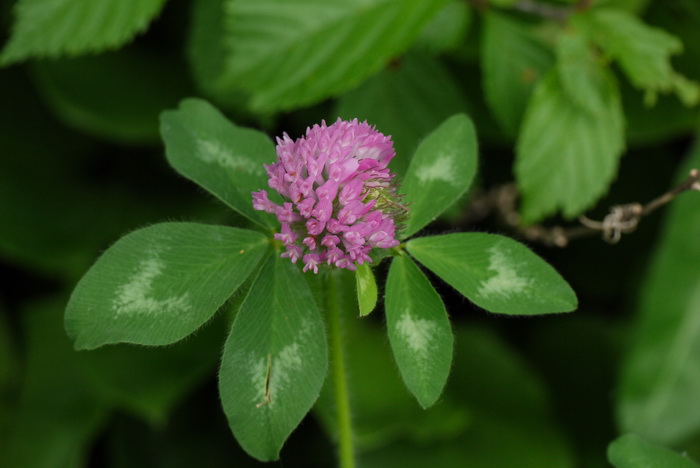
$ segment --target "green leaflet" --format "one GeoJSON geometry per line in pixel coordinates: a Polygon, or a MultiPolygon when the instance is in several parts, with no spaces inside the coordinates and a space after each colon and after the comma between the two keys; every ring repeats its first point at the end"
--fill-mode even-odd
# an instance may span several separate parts
{"type": "Polygon", "coordinates": [[[511,135],[517,135],[528,100],[536,84],[552,63],[552,54],[525,24],[514,20],[509,17],[491,11],[484,15],[484,24],[481,41],[481,63],[483,72],[484,92],[488,104],[500,125],[511,135]]]}
{"type": "MultiPolygon", "coordinates": [[[[273,228],[278,224],[272,216],[253,209],[251,192],[267,188],[267,177],[263,164],[275,161],[275,151],[271,140],[259,131],[235,126],[230,122],[215,108],[205,101],[197,99],[184,99],[177,110],[161,113],[161,132],[166,148],[166,154],[169,162],[179,173],[203,187],[235,210],[264,227],[273,228]]],[[[271,190],[270,199],[275,200],[275,193],[271,190]]]]}
{"type": "Polygon", "coordinates": [[[580,108],[563,87],[556,70],[552,70],[539,84],[531,99],[517,144],[517,157],[515,167],[516,178],[523,197],[522,216],[527,223],[534,223],[561,210],[565,218],[573,218],[592,205],[605,193],[616,174],[620,157],[624,148],[624,118],[618,94],[617,86],[609,71],[601,71],[605,79],[599,93],[605,106],[601,112],[593,114],[580,108]]]}
{"type": "Polygon", "coordinates": [[[255,0],[228,0],[226,10],[228,22],[228,44],[232,52],[227,66],[233,81],[246,87],[252,94],[252,107],[267,112],[290,109],[311,104],[356,86],[391,60],[405,51],[436,12],[446,4],[446,0],[426,2],[421,0],[346,0],[329,2],[322,0],[255,0]]]}
{"type": "Polygon", "coordinates": [[[698,468],[700,465],[685,457],[669,449],[650,443],[635,435],[631,434],[627,434],[618,438],[609,445],[608,450],[608,459],[615,468],[646,468],[650,467],[661,468],[698,468]]]}
{"type": "Polygon", "coordinates": [[[372,312],[376,307],[378,296],[377,286],[375,278],[371,268],[367,263],[362,265],[358,265],[355,273],[357,296],[359,308],[359,314],[362,318],[372,312]]]}
{"type": "Polygon", "coordinates": [[[0,65],[6,65],[32,57],[46,57],[55,58],[65,55],[73,56],[86,53],[103,51],[121,46],[145,28],[151,20],[159,14],[166,0],[19,0],[15,6],[15,20],[11,36],[0,57],[0,65]]]}
{"type": "Polygon", "coordinates": [[[416,148],[421,140],[450,116],[468,110],[464,95],[458,84],[447,68],[439,60],[424,54],[413,52],[407,54],[394,66],[388,67],[375,76],[370,78],[356,89],[339,96],[336,114],[345,119],[367,120],[383,133],[392,137],[396,154],[390,165],[393,171],[400,175],[405,174],[416,148]]]}
{"type": "MultiPolygon", "coordinates": [[[[451,440],[469,424],[469,413],[464,406],[441,398],[438,403],[427,409],[422,409],[410,393],[399,375],[385,329],[372,320],[356,320],[357,308],[355,295],[352,290],[355,281],[351,272],[347,270],[337,270],[338,304],[342,320],[349,391],[351,398],[353,433],[358,452],[367,452],[387,444],[397,439],[410,439],[430,443],[446,439],[451,440]]],[[[325,384],[322,393],[314,407],[314,412],[330,435],[337,433],[334,388],[332,379],[328,378],[325,384]]],[[[313,275],[306,275],[321,300],[323,283],[313,275]]]]}
{"type": "Polygon", "coordinates": [[[440,396],[449,374],[452,361],[453,336],[445,307],[441,299],[427,278],[407,255],[395,257],[392,263],[387,280],[385,306],[388,334],[396,361],[405,383],[424,408],[432,406],[440,396]]]}
{"type": "Polygon", "coordinates": [[[407,251],[421,263],[477,305],[491,312],[512,315],[533,315],[572,311],[578,306],[575,294],[563,278],[549,265],[523,245],[509,238],[497,235],[477,233],[457,233],[412,239],[406,245],[407,251]]]}
{"type": "Polygon", "coordinates": [[[409,237],[430,223],[467,191],[475,174],[477,166],[477,142],[474,127],[470,119],[465,114],[458,114],[446,120],[422,142],[416,151],[400,190],[405,194],[405,202],[409,207],[410,215],[405,228],[400,234],[403,238],[409,237]]]}
{"type": "MultiPolygon", "coordinates": [[[[623,364],[617,406],[618,421],[623,431],[637,434],[652,442],[670,445],[678,444],[700,429],[700,407],[697,403],[700,389],[700,279],[697,272],[700,261],[700,193],[692,192],[681,196],[673,202],[665,224],[665,231],[659,243],[641,292],[637,322],[626,360],[623,364]]],[[[700,147],[696,146],[687,164],[679,174],[679,180],[688,176],[688,169],[700,167],[700,147]]]]}
{"type": "Polygon", "coordinates": [[[184,338],[205,323],[244,281],[255,268],[269,244],[267,239],[258,232],[228,227],[186,223],[162,223],[136,231],[122,238],[102,255],[77,285],[67,306],[65,320],[66,331],[75,341],[75,349],[92,349],[105,344],[123,342],[156,345],[170,344],[184,338]]]}
{"type": "Polygon", "coordinates": [[[327,348],[324,324],[310,289],[298,268],[287,260],[274,255],[267,260],[251,289],[236,318],[225,346],[219,377],[219,386],[223,406],[236,439],[249,454],[262,461],[276,460],[283,443],[310,409],[319,395],[327,370],[327,348]]]}

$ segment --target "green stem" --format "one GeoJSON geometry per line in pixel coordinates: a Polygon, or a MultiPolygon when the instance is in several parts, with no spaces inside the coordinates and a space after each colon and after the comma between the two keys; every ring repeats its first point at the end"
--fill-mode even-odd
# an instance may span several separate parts
{"type": "Polygon", "coordinates": [[[339,462],[340,468],[355,468],[355,463],[349,397],[342,336],[341,309],[338,297],[338,280],[333,271],[326,276],[326,292],[327,310],[330,332],[330,350],[331,372],[333,381],[336,411],[336,420],[338,431],[339,455],[339,462]]]}

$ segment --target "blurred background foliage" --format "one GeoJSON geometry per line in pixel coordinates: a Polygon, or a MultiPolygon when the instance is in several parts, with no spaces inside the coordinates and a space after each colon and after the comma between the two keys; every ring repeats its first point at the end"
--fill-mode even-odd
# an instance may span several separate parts
{"type": "MultiPolygon", "coordinates": [[[[339,117],[367,119],[396,141],[395,171],[402,173],[419,141],[449,115],[466,111],[476,123],[480,142],[478,194],[516,178],[523,195],[522,213],[527,221],[563,224],[586,210],[600,218],[612,204],[651,200],[700,165],[700,148],[693,143],[700,126],[696,80],[700,80],[700,4],[695,0],[526,1],[300,0],[19,0],[0,4],[3,50],[0,56],[0,336],[0,467],[15,468],[256,466],[231,437],[216,392],[216,365],[236,301],[194,337],[165,349],[117,345],[90,352],[75,352],[63,329],[62,314],[70,291],[97,256],[123,233],[163,220],[245,223],[167,166],[157,116],[190,95],[207,98],[237,123],[296,138],[310,124],[339,117]]],[[[595,239],[575,241],[563,250],[530,244],[568,279],[579,295],[580,310],[567,316],[520,319],[485,314],[446,287],[441,290],[455,327],[455,364],[445,393],[436,406],[423,412],[404,387],[390,354],[381,313],[348,323],[353,413],[362,466],[604,467],[608,444],[621,434],[634,433],[646,442],[623,438],[611,448],[611,462],[632,467],[625,455],[660,445],[700,460],[700,195],[685,194],[614,247],[595,239]]],[[[291,437],[281,455],[284,467],[334,465],[332,417],[323,394],[314,412],[291,437]]],[[[475,230],[516,235],[491,216],[472,222],[469,196],[428,231],[475,230]]]]}

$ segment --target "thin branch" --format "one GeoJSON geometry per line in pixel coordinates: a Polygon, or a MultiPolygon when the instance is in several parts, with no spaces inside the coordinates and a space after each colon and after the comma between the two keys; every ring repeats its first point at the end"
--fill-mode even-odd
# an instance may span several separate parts
{"type": "Polygon", "coordinates": [[[538,225],[524,227],[520,225],[520,216],[517,210],[518,193],[514,184],[508,184],[493,189],[487,193],[476,196],[465,221],[469,222],[484,218],[491,212],[495,212],[500,221],[528,240],[549,246],[566,247],[572,240],[600,234],[605,241],[612,244],[619,242],[623,234],[628,234],[634,232],[643,218],[675,199],[678,195],[687,191],[700,191],[700,170],[692,169],[687,179],[667,192],[644,205],[637,203],[633,203],[611,207],[608,215],[601,221],[592,220],[584,216],[579,217],[581,225],[568,227],[557,226],[549,227],[538,225]]]}

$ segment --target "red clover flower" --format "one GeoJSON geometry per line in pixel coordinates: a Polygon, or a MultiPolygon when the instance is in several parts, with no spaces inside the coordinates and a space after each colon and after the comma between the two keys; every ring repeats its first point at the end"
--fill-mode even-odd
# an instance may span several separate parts
{"type": "Polygon", "coordinates": [[[313,270],[316,274],[321,263],[354,270],[359,265],[372,261],[369,255],[371,248],[391,248],[400,244],[396,237],[397,225],[408,215],[396,191],[394,176],[387,166],[395,154],[391,138],[382,134],[365,122],[339,120],[327,127],[325,122],[307,129],[306,135],[294,141],[285,133],[281,139],[277,138],[277,162],[266,166],[270,187],[278,192],[284,200],[282,205],[271,202],[265,189],[252,193],[254,208],[276,215],[281,224],[281,231],[273,236],[285,245],[286,250],[282,255],[295,263],[301,257],[304,263],[304,271],[313,270]]]}

